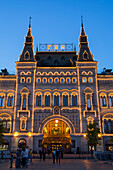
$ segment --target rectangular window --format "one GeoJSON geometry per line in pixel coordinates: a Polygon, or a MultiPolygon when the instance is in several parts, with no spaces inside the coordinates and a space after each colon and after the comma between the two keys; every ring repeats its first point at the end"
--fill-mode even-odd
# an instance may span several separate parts
{"type": "Polygon", "coordinates": [[[46,94],[45,99],[45,106],[50,106],[50,96],[47,96],[46,94]]]}
{"type": "Polygon", "coordinates": [[[91,99],[89,98],[87,98],[87,110],[90,110],[91,108],[91,99]]]}
{"type": "Polygon", "coordinates": [[[22,107],[24,111],[26,108],[26,98],[24,96],[23,101],[23,106],[22,107]]]}
{"type": "Polygon", "coordinates": [[[63,106],[68,106],[68,95],[64,96],[63,97],[63,106]]]}
{"type": "Polygon", "coordinates": [[[77,96],[72,96],[72,106],[77,106],[77,96]]]}
{"type": "Polygon", "coordinates": [[[59,106],[59,96],[54,95],[54,106],[59,106]]]}
{"type": "Polygon", "coordinates": [[[37,94],[36,99],[36,106],[41,106],[41,94],[39,97],[37,94]]]}

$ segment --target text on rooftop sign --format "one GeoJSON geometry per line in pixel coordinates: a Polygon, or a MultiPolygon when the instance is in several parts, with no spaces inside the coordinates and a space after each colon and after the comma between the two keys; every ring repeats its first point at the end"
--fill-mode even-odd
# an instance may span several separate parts
{"type": "Polygon", "coordinates": [[[39,44],[39,51],[73,51],[73,44],[39,44]]]}

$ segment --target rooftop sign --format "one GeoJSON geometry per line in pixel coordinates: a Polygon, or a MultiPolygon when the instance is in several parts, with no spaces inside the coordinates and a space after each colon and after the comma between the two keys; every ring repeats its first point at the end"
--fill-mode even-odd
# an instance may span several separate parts
{"type": "Polygon", "coordinates": [[[73,44],[39,44],[39,51],[73,51],[73,44]]]}

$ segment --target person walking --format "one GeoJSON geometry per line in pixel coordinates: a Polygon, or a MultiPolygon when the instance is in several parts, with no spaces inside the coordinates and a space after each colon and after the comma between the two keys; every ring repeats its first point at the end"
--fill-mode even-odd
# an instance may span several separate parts
{"type": "Polygon", "coordinates": [[[39,151],[40,161],[42,158],[42,149],[40,149],[39,151]]]}
{"type": "Polygon", "coordinates": [[[14,159],[13,155],[11,155],[10,160],[10,168],[12,168],[13,161],[14,159]]]}
{"type": "Polygon", "coordinates": [[[29,150],[28,145],[25,150],[26,152],[26,167],[28,167],[29,159],[29,150]]]}
{"type": "Polygon", "coordinates": [[[21,162],[20,156],[20,152],[18,148],[17,150],[16,155],[16,168],[20,168],[21,162]]]}
{"type": "Polygon", "coordinates": [[[53,157],[53,162],[55,165],[55,159],[56,151],[54,149],[52,153],[53,157]]]}
{"type": "Polygon", "coordinates": [[[62,146],[61,148],[61,157],[63,160],[63,150],[64,150],[62,146]]]}
{"type": "Polygon", "coordinates": [[[22,157],[22,166],[25,167],[26,163],[26,153],[25,148],[23,148],[21,153],[22,157]]]}
{"type": "Polygon", "coordinates": [[[58,163],[58,161],[60,165],[60,148],[59,147],[56,151],[56,163],[58,163]]]}
{"type": "Polygon", "coordinates": [[[29,153],[30,159],[30,163],[32,163],[32,150],[31,148],[29,153]]]}
{"type": "Polygon", "coordinates": [[[44,146],[43,151],[43,161],[45,161],[46,155],[46,150],[44,146]]]}

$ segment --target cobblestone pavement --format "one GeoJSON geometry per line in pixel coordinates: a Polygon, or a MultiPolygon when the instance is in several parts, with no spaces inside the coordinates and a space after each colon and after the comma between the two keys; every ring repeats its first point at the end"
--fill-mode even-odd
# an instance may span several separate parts
{"type": "MultiPolygon", "coordinates": [[[[98,161],[81,159],[65,159],[61,160],[61,163],[59,164],[54,164],[52,163],[52,159],[48,159],[45,161],[41,161],[38,159],[33,159],[33,163],[29,165],[27,169],[33,169],[36,170],[34,169],[41,170],[101,170],[99,169],[104,170],[110,169],[108,170],[113,170],[113,167],[112,162],[109,161],[109,162],[98,161]]],[[[10,169],[10,165],[8,160],[0,160],[0,170],[5,170],[10,169]]],[[[15,162],[14,160],[13,167],[12,169],[15,169],[15,162]]],[[[27,168],[17,168],[20,169],[25,169],[27,168]]]]}

